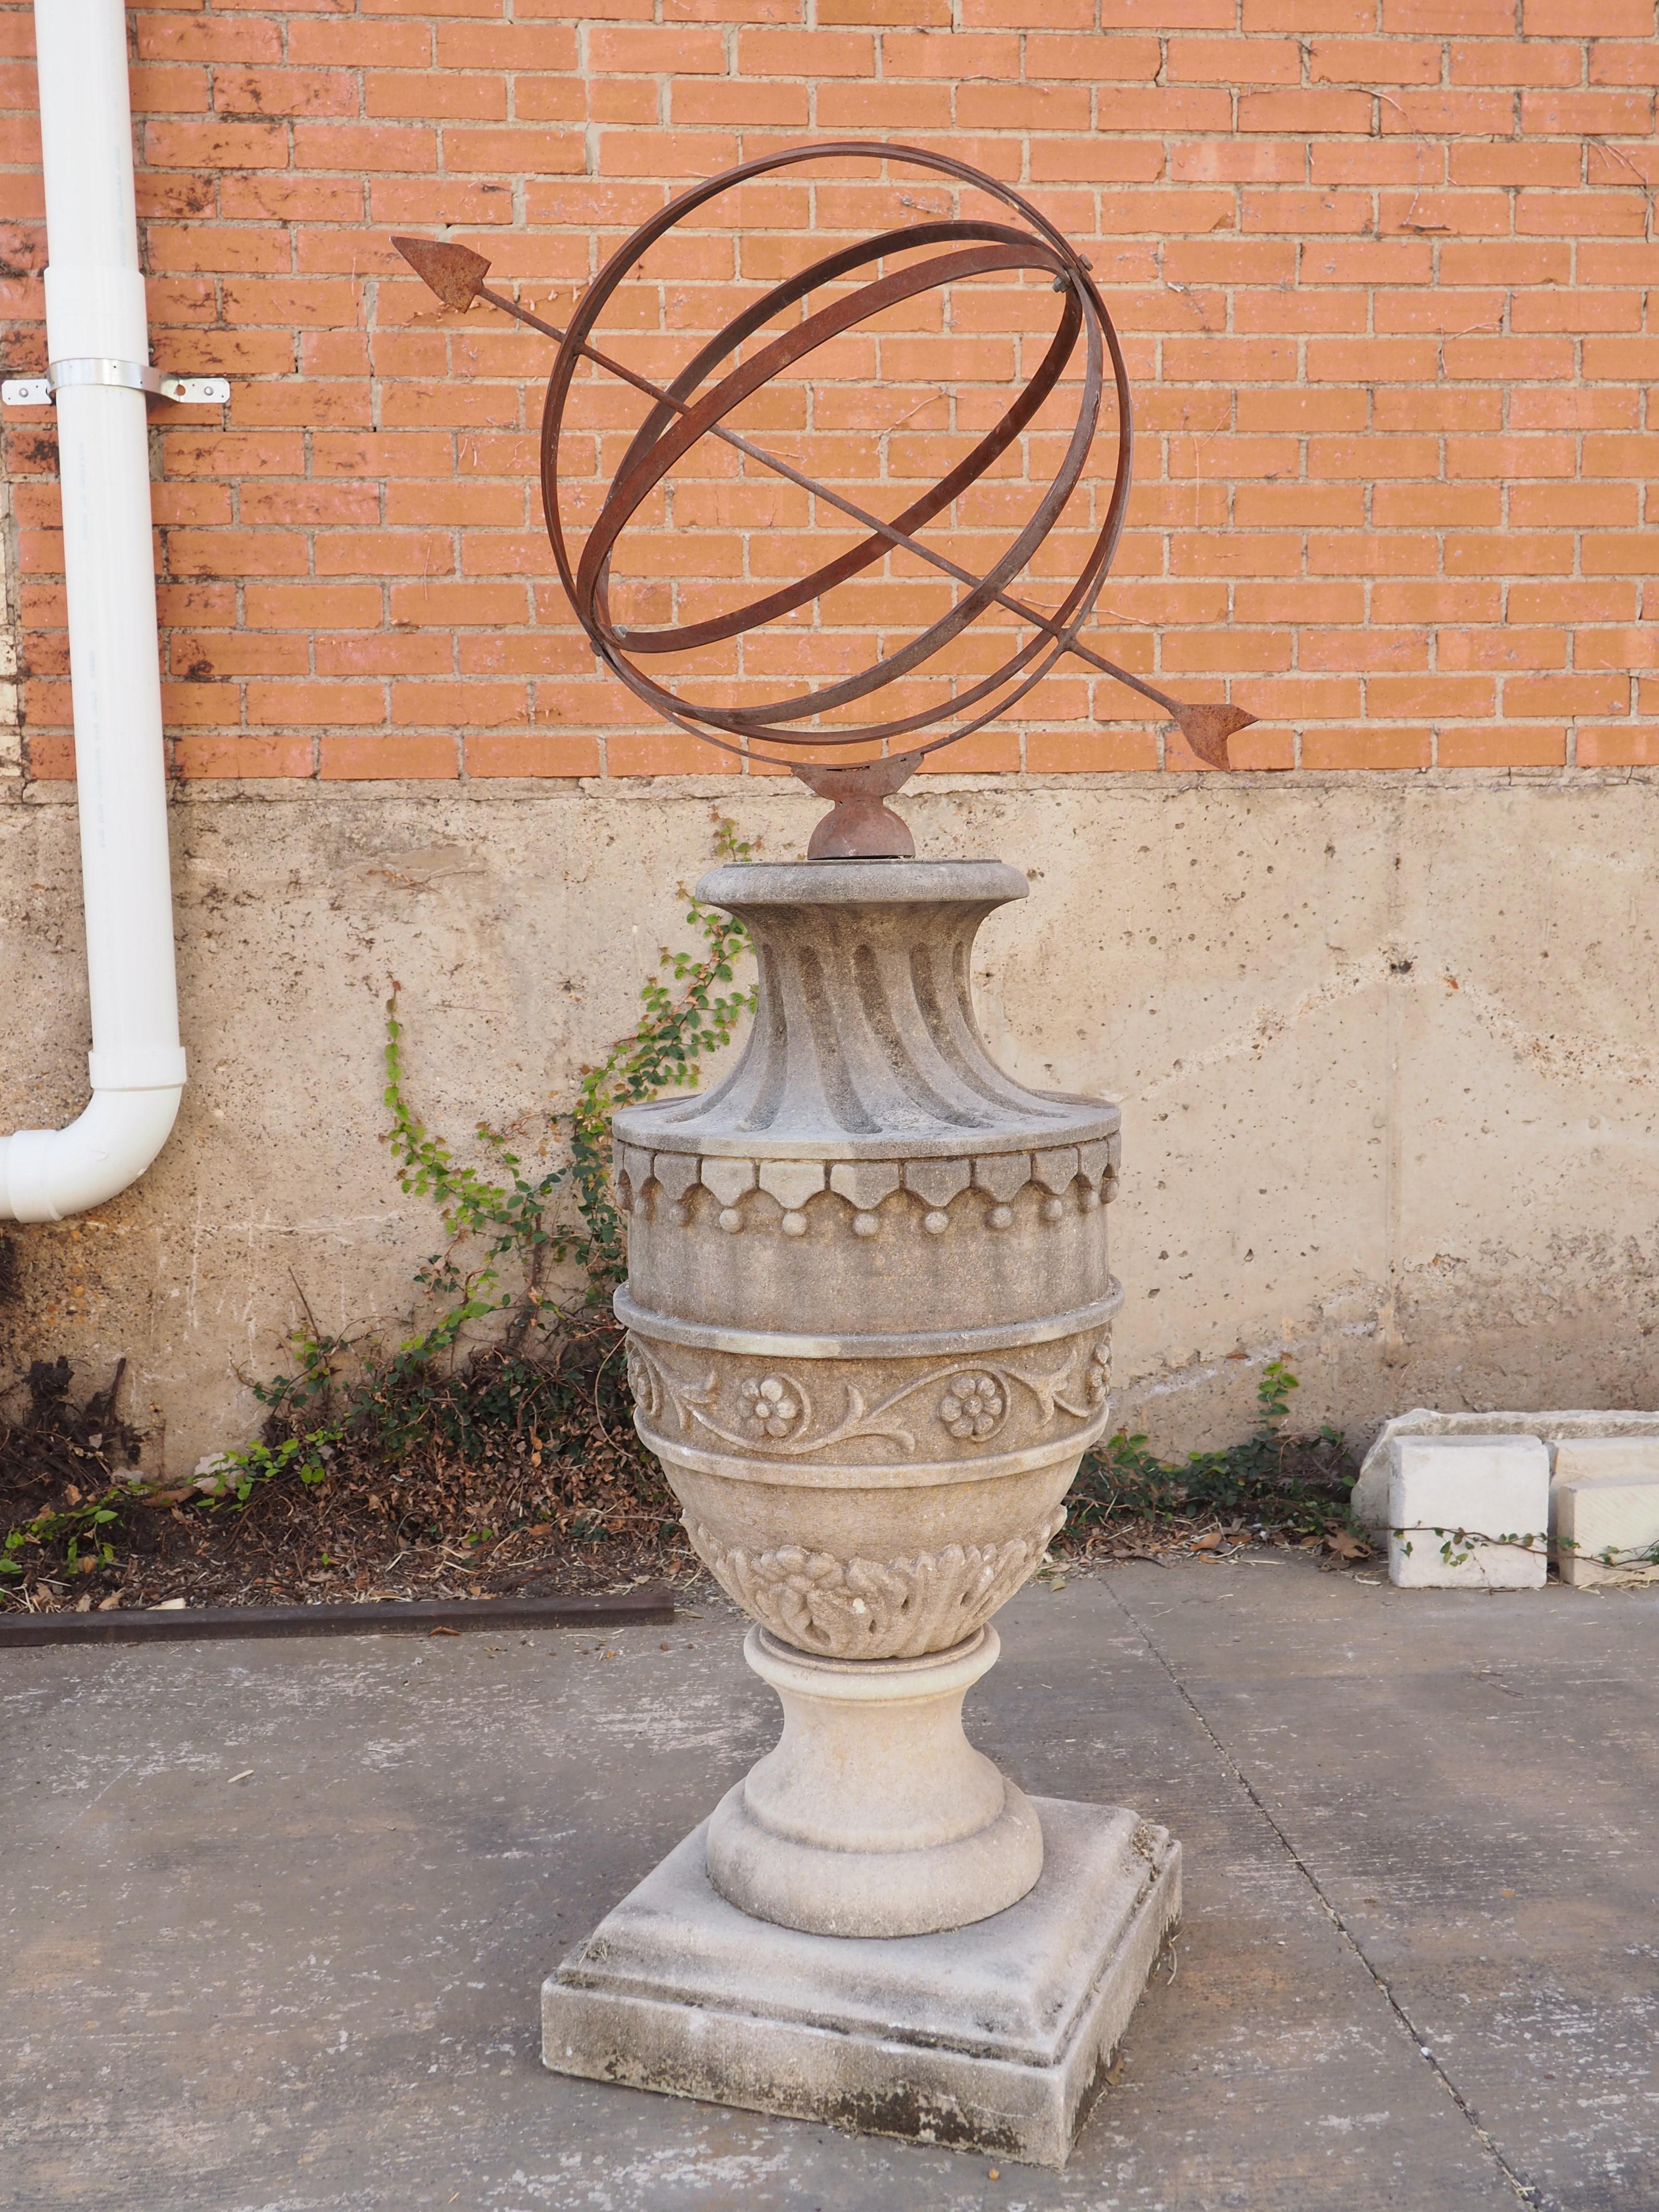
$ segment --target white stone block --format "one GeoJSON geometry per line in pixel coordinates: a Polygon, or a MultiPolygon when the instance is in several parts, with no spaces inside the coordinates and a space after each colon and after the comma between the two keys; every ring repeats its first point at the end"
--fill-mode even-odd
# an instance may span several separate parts
{"type": "Polygon", "coordinates": [[[1552,1508],[1562,1580],[1580,1587],[1613,1582],[1659,1581],[1659,1567],[1647,1556],[1659,1550],[1659,1452],[1619,1443],[1605,1454],[1581,1443],[1562,1466],[1565,1446],[1558,1455],[1558,1474],[1552,1491],[1552,1508]]]}
{"type": "Polygon", "coordinates": [[[1563,1439],[1551,1447],[1553,1509],[1555,1493],[1562,1484],[1571,1481],[1618,1480],[1629,1482],[1659,1481],[1659,1436],[1563,1439]]]}
{"type": "Polygon", "coordinates": [[[1390,1580],[1401,1587],[1464,1587],[1492,1589],[1542,1587],[1547,1578],[1550,1455],[1537,1437],[1478,1436],[1401,1437],[1392,1444],[1389,1506],[1390,1580]]]}

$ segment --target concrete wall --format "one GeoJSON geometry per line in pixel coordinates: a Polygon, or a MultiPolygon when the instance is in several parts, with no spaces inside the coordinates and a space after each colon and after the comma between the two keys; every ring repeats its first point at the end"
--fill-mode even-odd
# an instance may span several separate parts
{"type": "MultiPolygon", "coordinates": [[[[903,802],[924,855],[999,854],[1030,872],[1030,901],[994,919],[981,937],[982,1015],[994,1048],[1024,1079],[1113,1094],[1125,1106],[1124,1182],[1113,1225],[1128,1301],[1119,1335],[1121,1413],[1164,1447],[1230,1439],[1248,1426],[1257,1359],[1284,1350],[1304,1379],[1297,1414],[1359,1434],[1402,1407],[1659,1403],[1653,854],[1659,843],[1659,775],[1434,772],[1407,775],[932,780],[903,802]]],[[[272,1373],[303,1293],[325,1328],[392,1328],[410,1311],[412,1268],[438,1242],[428,1206],[400,1193],[382,1139],[381,1008],[393,976],[402,984],[410,1092],[432,1126],[459,1140],[481,1116],[538,1127],[576,1069],[629,1027],[659,944],[686,941],[678,891],[710,860],[715,805],[775,858],[799,853],[820,805],[788,783],[682,777],[601,784],[194,784],[173,811],[185,1030],[194,1077],[173,1140],[137,1189],[80,1221],[13,1229],[15,1295],[0,1311],[0,1359],[69,1353],[88,1388],[125,1353],[155,1465],[175,1471],[249,1431],[256,1412],[243,1378],[272,1373]]],[[[57,1123],[79,1110],[87,1038],[72,787],[37,785],[0,802],[0,958],[6,1029],[0,1127],[57,1123]]]]}

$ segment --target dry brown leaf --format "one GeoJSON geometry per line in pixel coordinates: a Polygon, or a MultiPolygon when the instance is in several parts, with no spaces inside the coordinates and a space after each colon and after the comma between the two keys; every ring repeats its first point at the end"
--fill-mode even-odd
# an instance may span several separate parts
{"type": "Polygon", "coordinates": [[[1373,1556],[1371,1547],[1346,1530],[1327,1532],[1323,1540],[1326,1549],[1345,1560],[1368,1559],[1373,1556]]]}

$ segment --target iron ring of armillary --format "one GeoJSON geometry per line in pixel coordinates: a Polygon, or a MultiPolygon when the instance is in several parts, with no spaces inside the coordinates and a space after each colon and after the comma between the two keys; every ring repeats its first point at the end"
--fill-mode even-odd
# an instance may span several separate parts
{"type": "Polygon", "coordinates": [[[945,155],[883,143],[836,142],[786,149],[731,168],[678,196],[609,257],[563,331],[485,286],[489,261],[460,245],[399,237],[392,242],[447,305],[464,310],[480,298],[559,342],[542,416],[541,471],[545,517],[557,569],[577,618],[601,659],[636,696],[675,726],[720,749],[793,770],[823,795],[861,806],[867,831],[902,827],[878,805],[930,754],[1006,715],[1069,654],[1146,696],[1175,720],[1200,758],[1226,767],[1227,738],[1255,719],[1237,706],[1187,706],[1080,642],[1122,530],[1132,474],[1132,399],[1121,343],[1087,262],[1042,214],[1011,187],[945,155]],[[731,428],[726,417],[769,382],[827,343],[899,303],[975,276],[1048,274],[1063,303],[1040,366],[969,453],[890,521],[731,428]],[[781,168],[832,158],[902,161],[980,190],[1018,217],[1021,227],[986,220],[936,220],[900,228],[836,250],[765,292],[708,340],[668,385],[655,383],[597,348],[592,335],[614,293],[653,246],[720,194],[781,168]],[[651,629],[618,624],[610,608],[611,560],[619,538],[658,486],[705,436],[713,436],[862,526],[866,535],[807,575],[713,617],[651,629]],[[744,636],[819,598],[865,571],[900,548],[966,588],[947,613],[859,672],[804,694],[743,708],[690,702],[657,680],[641,662],[744,636]],[[1078,416],[1054,474],[1024,526],[986,574],[975,574],[915,535],[979,480],[1038,416],[1082,341],[1085,358],[1078,416]],[[585,360],[631,386],[651,403],[574,558],[560,503],[559,443],[576,370],[585,360]],[[997,666],[943,705],[885,720],[804,732],[799,725],[870,698],[925,666],[994,605],[1012,613],[1031,634],[997,666]],[[1089,552],[1056,611],[1036,609],[1012,591],[1078,489],[1097,431],[1108,361],[1116,392],[1117,441],[1111,498],[1089,552]],[[781,313],[890,256],[933,247],[937,253],[876,277],[790,326],[746,360],[722,368],[781,313]],[[800,757],[805,751],[872,744],[888,748],[888,757],[846,769],[800,757]],[[954,726],[905,750],[893,747],[948,718],[954,726]]]}
{"type": "MultiPolygon", "coordinates": [[[[1121,532],[1129,487],[1133,433],[1127,374],[1115,329],[1082,257],[1017,193],[945,155],[849,143],[788,150],[730,170],[678,197],[615,252],[583,295],[550,379],[543,424],[543,489],[554,555],[579,620],[613,672],[656,711],[754,743],[818,747],[890,742],[937,723],[939,710],[805,736],[787,726],[866,698],[927,663],[976,618],[1030,562],[1074,491],[1093,443],[1100,410],[1104,356],[1109,351],[1118,394],[1119,438],[1114,490],[1103,524],[1060,609],[998,669],[950,702],[952,719],[964,715],[1030,669],[1015,693],[917,750],[919,755],[958,741],[1023,698],[1062,654],[1091,609],[1121,532]],[[609,554],[629,519],[668,470],[745,398],[822,345],[902,301],[971,276],[1037,270],[1064,286],[1063,313],[1039,368],[996,425],[956,468],[884,529],[873,516],[867,538],[806,578],[712,621],[647,633],[618,631],[610,622],[605,589],[609,554]],[[770,289],[707,343],[671,385],[636,433],[573,568],[560,507],[557,453],[566,402],[585,343],[615,290],[650,248],[690,215],[732,186],[807,159],[880,154],[916,162],[992,194],[1026,218],[1029,232],[986,222],[937,222],[904,227],[833,252],[770,289]],[[713,643],[760,627],[867,568],[975,483],[1036,415],[1071,360],[1080,331],[1086,331],[1087,353],[1082,403],[1060,468],[1025,526],[986,577],[957,576],[971,586],[957,605],[898,652],[836,684],[743,711],[691,707],[634,665],[634,658],[713,643]],[[672,402],[687,403],[713,370],[776,316],[817,289],[897,252],[938,246],[957,249],[876,280],[793,326],[726,376],[684,414],[672,402]]],[[[813,483],[815,495],[840,505],[830,488],[813,483]]]]}

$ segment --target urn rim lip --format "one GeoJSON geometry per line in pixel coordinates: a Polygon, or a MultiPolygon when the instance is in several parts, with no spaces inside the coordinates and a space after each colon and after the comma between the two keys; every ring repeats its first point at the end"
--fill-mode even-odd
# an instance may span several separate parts
{"type": "Polygon", "coordinates": [[[1003,1119],[975,1127],[908,1130],[892,1128],[866,1133],[827,1129],[820,1135],[777,1128],[714,1130],[693,1120],[670,1121],[671,1110],[688,1115],[694,1107],[711,1102],[716,1093],[686,1090],[619,1109],[611,1119],[616,1139],[639,1151],[756,1161],[872,1161],[924,1159],[974,1159],[1025,1152],[1047,1152],[1111,1138],[1121,1132],[1121,1110],[1111,1102],[1079,1094],[1033,1091],[1030,1095],[1058,1109],[1054,1120],[1017,1117],[1012,1109],[1003,1109],[1003,1119]]]}
{"type": "Polygon", "coordinates": [[[698,901],[738,911],[771,907],[823,906],[928,907],[972,906],[986,909],[1030,896],[1030,882],[1022,871],[1008,863],[989,857],[926,860],[914,858],[734,862],[723,863],[699,878],[695,894],[698,901]]]}

